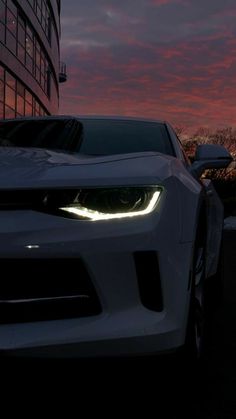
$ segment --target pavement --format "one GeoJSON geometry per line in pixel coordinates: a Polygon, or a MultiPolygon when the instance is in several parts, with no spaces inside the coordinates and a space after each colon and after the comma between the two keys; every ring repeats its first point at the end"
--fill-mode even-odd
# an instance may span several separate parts
{"type": "Polygon", "coordinates": [[[220,268],[220,282],[217,293],[212,297],[217,299],[215,307],[210,314],[208,321],[208,338],[205,358],[193,386],[198,397],[194,397],[190,403],[190,411],[192,411],[192,417],[202,419],[236,419],[236,217],[228,217],[224,223],[224,227],[220,268]]]}

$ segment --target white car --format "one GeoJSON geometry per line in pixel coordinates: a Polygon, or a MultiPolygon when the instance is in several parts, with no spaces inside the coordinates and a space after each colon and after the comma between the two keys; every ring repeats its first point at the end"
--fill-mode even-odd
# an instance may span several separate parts
{"type": "Polygon", "coordinates": [[[0,303],[0,352],[20,356],[53,357],[98,357],[155,354],[174,352],[184,348],[189,355],[196,357],[200,356],[203,339],[204,309],[204,285],[206,278],[215,274],[218,262],[223,220],[223,207],[210,181],[200,179],[205,169],[227,167],[232,157],[223,147],[212,145],[198,146],[194,163],[190,164],[174,131],[167,122],[127,118],[54,116],[0,121],[0,247],[1,268],[0,303]]]}

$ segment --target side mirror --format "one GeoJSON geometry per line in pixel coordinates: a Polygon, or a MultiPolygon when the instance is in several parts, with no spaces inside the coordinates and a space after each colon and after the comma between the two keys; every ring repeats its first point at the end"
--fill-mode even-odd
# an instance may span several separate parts
{"type": "Polygon", "coordinates": [[[220,145],[212,144],[206,144],[202,145],[199,145],[196,150],[194,161],[190,169],[192,174],[199,178],[206,169],[216,169],[225,168],[231,163],[233,159],[230,153],[226,149],[226,148],[220,145]]]}

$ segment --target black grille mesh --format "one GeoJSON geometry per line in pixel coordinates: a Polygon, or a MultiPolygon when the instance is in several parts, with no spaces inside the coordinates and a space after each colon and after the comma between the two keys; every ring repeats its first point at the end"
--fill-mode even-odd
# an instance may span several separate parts
{"type": "Polygon", "coordinates": [[[0,323],[21,322],[87,316],[101,313],[101,307],[95,290],[83,261],[75,258],[67,259],[0,259],[0,268],[2,273],[0,283],[0,323]]]}

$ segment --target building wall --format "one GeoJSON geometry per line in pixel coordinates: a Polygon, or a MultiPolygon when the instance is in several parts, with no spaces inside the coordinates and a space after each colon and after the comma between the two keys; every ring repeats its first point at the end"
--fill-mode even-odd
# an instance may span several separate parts
{"type": "Polygon", "coordinates": [[[0,0],[0,118],[16,117],[25,115],[29,116],[49,114],[57,114],[59,105],[59,51],[60,21],[59,17],[60,9],[60,1],[56,0],[0,0]]]}

